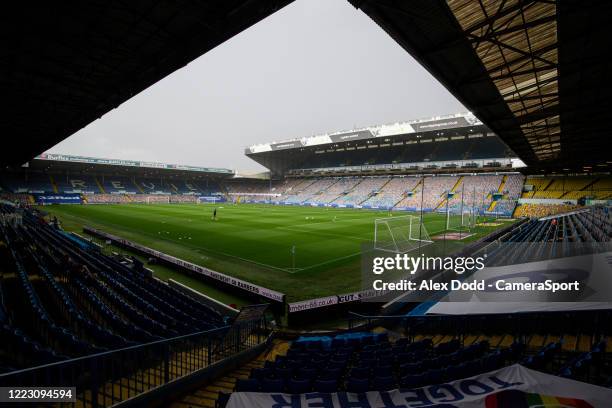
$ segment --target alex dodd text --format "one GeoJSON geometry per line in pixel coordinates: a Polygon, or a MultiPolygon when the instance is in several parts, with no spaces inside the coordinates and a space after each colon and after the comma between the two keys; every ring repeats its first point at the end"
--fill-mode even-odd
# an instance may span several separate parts
{"type": "Polygon", "coordinates": [[[543,282],[508,282],[500,278],[493,283],[488,283],[483,280],[469,282],[457,280],[452,280],[449,282],[435,282],[431,280],[425,280],[418,282],[405,280],[401,280],[397,282],[384,282],[381,280],[375,280],[372,285],[374,290],[381,291],[446,291],[451,290],[455,291],[459,290],[468,291],[484,291],[488,289],[492,289],[498,291],[544,291],[554,293],[561,291],[580,291],[580,284],[578,281],[570,282],[555,282],[551,280],[547,280],[543,282]]]}

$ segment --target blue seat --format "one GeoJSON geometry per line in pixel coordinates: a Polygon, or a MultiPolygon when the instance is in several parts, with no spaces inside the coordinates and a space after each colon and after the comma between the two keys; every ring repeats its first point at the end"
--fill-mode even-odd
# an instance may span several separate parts
{"type": "Polygon", "coordinates": [[[262,392],[269,392],[267,393],[276,392],[284,392],[285,386],[285,380],[280,378],[274,379],[267,378],[262,381],[261,382],[261,388],[262,392]]]}
{"type": "Polygon", "coordinates": [[[446,377],[448,381],[451,381],[459,379],[464,378],[463,373],[464,368],[465,370],[465,365],[463,364],[459,364],[457,365],[453,365],[446,368],[446,377]]]}
{"type": "Polygon", "coordinates": [[[345,344],[345,343],[344,339],[340,338],[333,338],[331,342],[331,348],[336,349],[344,346],[345,344]]]}
{"type": "Polygon", "coordinates": [[[361,342],[363,346],[373,344],[375,343],[375,339],[374,336],[365,336],[361,338],[361,342]]]}
{"type": "Polygon", "coordinates": [[[336,354],[346,354],[350,355],[354,352],[355,348],[351,346],[346,345],[346,346],[339,348],[336,350],[336,354]]]}
{"type": "Polygon", "coordinates": [[[353,367],[350,372],[350,376],[353,378],[368,379],[370,375],[370,369],[366,367],[353,367]]]}
{"type": "Polygon", "coordinates": [[[375,365],[378,367],[391,366],[393,365],[394,361],[393,357],[391,356],[385,356],[387,357],[382,357],[378,358],[375,365]]]}
{"type": "Polygon", "coordinates": [[[310,391],[312,382],[309,380],[292,379],[288,381],[287,386],[289,393],[294,394],[299,394],[306,393],[310,391]]]}
{"type": "Polygon", "coordinates": [[[424,375],[424,381],[426,385],[437,384],[443,382],[444,372],[442,369],[435,369],[427,371],[424,375]]]}
{"type": "Polygon", "coordinates": [[[274,374],[275,378],[283,379],[287,379],[291,378],[294,372],[294,368],[278,368],[278,367],[274,370],[274,374]]]}
{"type": "Polygon", "coordinates": [[[315,367],[326,367],[329,361],[328,359],[324,359],[314,358],[309,361],[308,366],[315,367]]]}
{"type": "Polygon", "coordinates": [[[347,340],[346,338],[346,343],[349,347],[356,348],[360,347],[361,343],[361,340],[358,338],[348,338],[347,340]]]}
{"type": "Polygon", "coordinates": [[[346,387],[348,392],[357,393],[363,393],[368,391],[369,389],[369,380],[367,379],[353,378],[349,378],[347,382],[347,387],[346,387]]]}
{"type": "Polygon", "coordinates": [[[378,344],[368,344],[370,345],[366,345],[363,347],[363,351],[371,352],[375,352],[380,349],[378,344]]]}
{"type": "Polygon", "coordinates": [[[484,358],[482,361],[482,365],[483,369],[484,372],[491,371],[492,371],[500,367],[500,354],[498,353],[492,353],[484,358]]]}
{"type": "Polygon", "coordinates": [[[405,337],[401,337],[403,338],[399,338],[395,343],[397,345],[402,345],[404,346],[410,344],[410,339],[405,337]]]}
{"type": "Polygon", "coordinates": [[[321,350],[323,345],[324,344],[320,341],[307,341],[309,342],[305,342],[305,349],[313,351],[314,350],[321,350]]]}
{"type": "Polygon", "coordinates": [[[333,393],[338,391],[338,385],[337,387],[338,382],[335,380],[327,380],[321,379],[314,382],[314,387],[313,387],[316,392],[325,393],[333,393]]]}
{"type": "Polygon", "coordinates": [[[334,370],[338,369],[343,371],[347,364],[347,362],[330,361],[327,365],[327,369],[330,370],[334,370]]]}
{"type": "Polygon", "coordinates": [[[284,366],[288,368],[299,369],[303,367],[306,363],[306,360],[298,359],[289,359],[284,362],[284,366]]]}
{"type": "Polygon", "coordinates": [[[325,370],[319,375],[319,379],[324,380],[333,380],[338,381],[342,375],[344,369],[340,368],[335,368],[331,369],[328,367],[329,368],[325,370]]]}
{"type": "Polygon", "coordinates": [[[375,342],[378,343],[383,343],[388,342],[388,334],[386,333],[379,333],[375,334],[375,342]]]}
{"type": "Polygon", "coordinates": [[[372,388],[375,390],[381,391],[390,390],[398,387],[397,386],[395,379],[391,376],[378,376],[376,377],[375,377],[372,383],[372,388]]]}
{"type": "Polygon", "coordinates": [[[366,367],[368,368],[373,367],[377,365],[377,360],[374,358],[370,359],[361,359],[357,362],[357,366],[362,367],[366,367]]]}
{"type": "Polygon", "coordinates": [[[399,369],[401,374],[415,374],[421,372],[423,369],[422,363],[414,362],[408,362],[410,363],[405,363],[400,365],[399,369]]]}
{"type": "Polygon", "coordinates": [[[375,367],[373,371],[374,375],[380,377],[385,377],[389,375],[389,374],[393,372],[393,367],[390,365],[380,365],[382,366],[375,367]]]}
{"type": "Polygon", "coordinates": [[[420,387],[424,384],[424,380],[422,375],[414,374],[409,374],[411,375],[406,375],[400,378],[400,386],[403,388],[411,389],[420,387]]]}
{"type": "Polygon", "coordinates": [[[260,382],[256,379],[237,379],[235,387],[235,391],[240,392],[256,392],[260,391],[261,387],[261,386],[260,382]]]}
{"type": "Polygon", "coordinates": [[[470,360],[472,361],[465,362],[464,365],[464,369],[466,374],[465,377],[468,377],[482,373],[480,360],[470,360]]]}
{"type": "Polygon", "coordinates": [[[329,361],[329,362],[337,365],[338,364],[342,364],[346,365],[350,358],[350,356],[348,355],[334,355],[329,361]]]}
{"type": "Polygon", "coordinates": [[[413,355],[412,353],[404,352],[400,352],[396,354],[395,353],[394,359],[396,364],[401,365],[406,363],[410,363],[414,361],[413,359],[413,355]]]}
{"type": "Polygon", "coordinates": [[[308,380],[314,380],[317,374],[317,370],[313,368],[306,368],[304,369],[300,369],[296,370],[295,374],[295,378],[297,379],[308,380]]]}
{"type": "Polygon", "coordinates": [[[253,378],[259,380],[263,380],[264,378],[273,376],[274,372],[272,369],[268,368],[253,368],[252,370],[251,368],[250,378],[253,378]]]}

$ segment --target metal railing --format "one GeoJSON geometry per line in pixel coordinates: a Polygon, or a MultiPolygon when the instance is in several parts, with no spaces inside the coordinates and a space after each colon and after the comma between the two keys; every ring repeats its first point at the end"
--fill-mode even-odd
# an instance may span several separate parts
{"type": "Polygon", "coordinates": [[[348,323],[349,330],[369,330],[377,326],[393,327],[402,330],[409,337],[417,335],[438,334],[449,334],[461,339],[465,336],[475,333],[482,333],[486,334],[503,333],[514,337],[515,341],[524,342],[525,338],[535,333],[555,333],[561,336],[567,333],[578,332],[589,335],[591,342],[610,336],[611,332],[612,310],[606,309],[599,310],[580,310],[497,313],[489,314],[449,315],[393,315],[370,316],[349,312],[348,323]]]}
{"type": "MultiPolygon", "coordinates": [[[[68,387],[76,387],[76,406],[93,408],[110,406],[145,393],[170,382],[210,366],[215,363],[265,342],[269,333],[264,318],[257,320],[239,322],[230,326],[106,352],[12,372],[0,375],[0,385],[5,386],[68,387]]],[[[73,403],[63,403],[56,406],[72,406],[73,403]]]]}

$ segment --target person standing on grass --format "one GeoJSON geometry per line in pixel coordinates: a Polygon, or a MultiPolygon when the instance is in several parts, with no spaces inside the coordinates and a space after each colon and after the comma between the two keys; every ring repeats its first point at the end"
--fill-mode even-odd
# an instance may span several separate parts
{"type": "Polygon", "coordinates": [[[213,211],[213,220],[216,221],[217,219],[217,208],[215,207],[213,211]]]}

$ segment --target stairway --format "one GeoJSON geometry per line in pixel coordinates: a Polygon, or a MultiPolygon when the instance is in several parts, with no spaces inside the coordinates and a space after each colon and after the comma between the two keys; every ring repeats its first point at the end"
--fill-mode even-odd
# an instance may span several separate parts
{"type": "Polygon", "coordinates": [[[365,178],[361,178],[357,183],[350,187],[346,193],[342,193],[327,203],[330,204],[343,197],[345,197],[349,195],[354,192],[354,191],[359,185],[360,184],[365,181],[365,178]]]}
{"type": "Polygon", "coordinates": [[[50,173],[49,175],[50,183],[51,183],[53,190],[53,191],[55,194],[59,193],[59,190],[55,181],[52,175],[50,173]]]}
{"type": "Polygon", "coordinates": [[[588,189],[591,189],[597,182],[601,180],[601,178],[597,177],[596,177],[592,179],[592,181],[587,184],[582,188],[581,187],[580,191],[591,191],[588,189]]]}
{"type": "Polygon", "coordinates": [[[267,360],[274,361],[277,355],[285,355],[289,347],[290,343],[282,340],[274,340],[272,348],[259,355],[257,358],[213,381],[203,387],[183,396],[178,400],[168,405],[171,408],[214,408],[220,392],[228,394],[233,392],[237,379],[245,379],[249,377],[252,368],[262,368],[267,360]]]}
{"type": "Polygon", "coordinates": [[[106,192],[102,185],[97,178],[96,176],[95,179],[94,177],[97,186],[99,190],[102,194],[106,194],[106,192]]]}
{"type": "MultiPolygon", "coordinates": [[[[450,191],[451,193],[455,193],[456,189],[462,184],[464,177],[465,176],[460,176],[459,178],[450,191]]],[[[445,194],[445,196],[438,204],[435,208],[435,210],[436,210],[442,207],[448,200],[448,194],[445,194]]]]}
{"type": "Polygon", "coordinates": [[[547,191],[548,188],[553,184],[554,180],[554,179],[551,178],[544,188],[541,190],[539,191],[547,191]]]}
{"type": "MultiPolygon", "coordinates": [[[[420,186],[423,184],[423,178],[420,178],[416,185],[414,187],[411,191],[414,195],[414,193],[418,188],[420,186]]],[[[401,198],[391,207],[394,208],[402,202],[407,196],[406,194],[402,194],[401,198]]]]}
{"type": "Polygon", "coordinates": [[[508,176],[506,175],[504,175],[500,184],[497,191],[498,193],[502,193],[504,188],[507,181],[508,176]]]}
{"type": "Polygon", "coordinates": [[[131,180],[133,184],[141,194],[144,194],[144,190],[142,188],[135,180],[136,179],[133,179],[131,180]]]}
{"type": "Polygon", "coordinates": [[[464,177],[465,176],[460,176],[459,178],[453,187],[452,186],[451,192],[454,193],[459,186],[460,185],[462,184],[464,177]]]}
{"type": "MultiPolygon", "coordinates": [[[[379,194],[384,194],[383,191],[386,186],[393,180],[393,178],[389,178],[382,186],[378,188],[379,194]]],[[[371,193],[365,198],[365,199],[358,203],[358,205],[362,205],[373,197],[375,196],[371,193]]]]}
{"type": "MultiPolygon", "coordinates": [[[[508,176],[504,175],[500,184],[497,190],[498,193],[502,193],[504,188],[507,181],[508,176]]],[[[498,201],[492,201],[487,210],[489,212],[495,211],[494,210],[496,206],[497,202],[498,201]]],[[[489,196],[492,200],[491,194],[490,194],[486,197],[489,198],[489,196]]]]}

